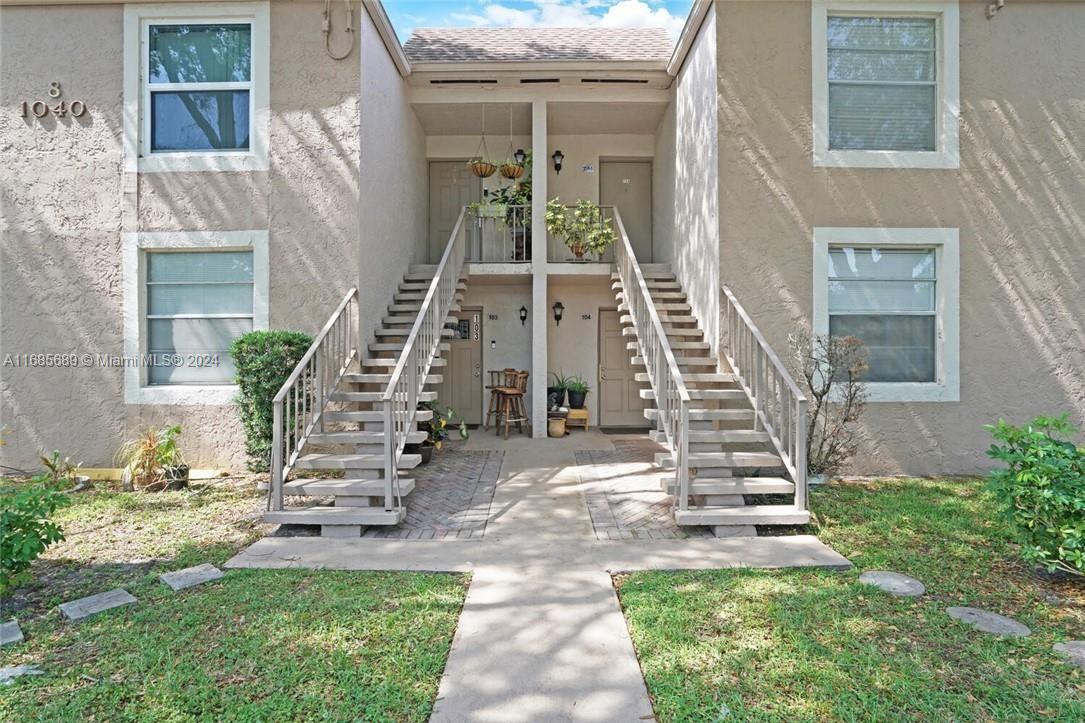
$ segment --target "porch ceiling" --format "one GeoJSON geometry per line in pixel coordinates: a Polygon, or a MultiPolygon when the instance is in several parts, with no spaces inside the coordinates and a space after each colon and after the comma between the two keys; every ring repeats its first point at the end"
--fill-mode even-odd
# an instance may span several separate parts
{"type": "MultiPolygon", "coordinates": [[[[651,134],[656,131],[667,107],[667,103],[622,101],[612,102],[586,102],[552,102],[548,104],[548,127],[550,135],[627,134],[651,134]]],[[[413,107],[426,134],[432,136],[478,135],[483,131],[483,108],[485,108],[485,132],[496,137],[509,135],[511,114],[512,134],[529,136],[531,132],[531,107],[529,103],[416,103],[413,107]]]]}

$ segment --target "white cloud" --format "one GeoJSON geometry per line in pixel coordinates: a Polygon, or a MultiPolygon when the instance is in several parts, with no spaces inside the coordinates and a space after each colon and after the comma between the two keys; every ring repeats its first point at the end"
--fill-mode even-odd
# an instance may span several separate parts
{"type": "Polygon", "coordinates": [[[628,28],[663,27],[675,38],[680,34],[685,18],[673,16],[665,7],[654,8],[644,0],[619,0],[613,3],[602,0],[534,0],[533,7],[515,8],[493,2],[483,5],[478,13],[456,13],[451,16],[464,24],[485,27],[587,27],[628,28]]]}

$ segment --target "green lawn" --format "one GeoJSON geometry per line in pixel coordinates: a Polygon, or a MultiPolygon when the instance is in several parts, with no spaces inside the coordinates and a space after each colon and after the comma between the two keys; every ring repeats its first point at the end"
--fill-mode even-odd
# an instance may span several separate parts
{"type": "Polygon", "coordinates": [[[812,494],[819,537],[856,563],[855,571],[718,571],[638,573],[617,579],[620,596],[659,721],[776,720],[845,720],[1018,721],[1085,719],[1085,672],[1064,664],[1050,649],[1056,641],[1085,638],[1085,584],[1041,580],[1016,560],[1013,548],[993,514],[992,502],[977,480],[903,480],[864,484],[833,485],[812,494]],[[950,605],[970,605],[1012,616],[1033,628],[1027,639],[996,639],[951,620],[943,611],[950,605]],[[918,600],[897,599],[857,581],[860,571],[883,568],[916,576],[928,586],[927,595],[918,600]]]}
{"type": "Polygon", "coordinates": [[[219,563],[265,532],[257,517],[264,502],[247,481],[225,480],[184,492],[144,494],[104,490],[73,495],[74,505],[57,516],[70,537],[33,565],[35,581],[3,600],[3,619],[18,618],[28,641],[2,650],[0,666],[34,663],[47,674],[19,679],[12,687],[0,687],[0,721],[354,721],[423,721],[428,719],[466,591],[466,578],[458,575],[280,570],[231,570],[219,581],[174,594],[156,580],[159,573],[205,562],[219,563]],[[73,624],[61,620],[56,603],[123,585],[140,603],[73,624]]]}

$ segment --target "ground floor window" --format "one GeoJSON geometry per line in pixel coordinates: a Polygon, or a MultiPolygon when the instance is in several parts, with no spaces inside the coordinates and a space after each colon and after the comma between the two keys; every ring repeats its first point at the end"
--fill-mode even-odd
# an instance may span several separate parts
{"type": "Polygon", "coordinates": [[[234,368],[229,351],[230,343],[241,334],[268,326],[268,247],[266,231],[239,231],[235,232],[137,233],[125,235],[125,392],[128,403],[185,403],[202,404],[229,403],[236,392],[233,382],[234,368]]]}
{"type": "Polygon", "coordinates": [[[836,336],[854,336],[865,342],[870,368],[865,378],[871,401],[946,401],[959,399],[958,362],[958,249],[956,229],[887,229],[815,228],[815,333],[836,336]]]}

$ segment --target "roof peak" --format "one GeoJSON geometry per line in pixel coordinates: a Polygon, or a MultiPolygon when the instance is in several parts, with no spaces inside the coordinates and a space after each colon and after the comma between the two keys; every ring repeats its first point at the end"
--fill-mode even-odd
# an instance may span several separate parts
{"type": "Polygon", "coordinates": [[[623,28],[574,27],[461,27],[457,28],[417,28],[402,48],[412,63],[501,62],[517,62],[542,60],[630,62],[666,62],[674,49],[674,41],[664,27],[623,28]]]}

